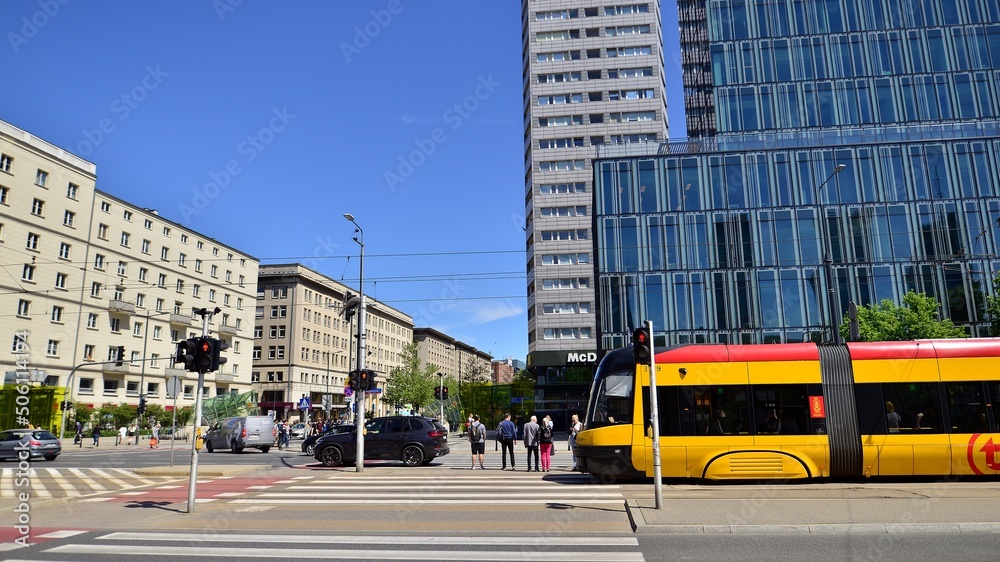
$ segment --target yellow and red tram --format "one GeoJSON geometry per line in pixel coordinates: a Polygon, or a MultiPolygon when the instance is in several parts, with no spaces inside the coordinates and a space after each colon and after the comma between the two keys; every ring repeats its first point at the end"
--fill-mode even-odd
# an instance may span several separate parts
{"type": "MultiPolygon", "coordinates": [[[[874,476],[961,475],[996,476],[1000,471],[1000,433],[1000,339],[953,339],[898,342],[860,342],[837,345],[797,344],[751,345],[698,344],[657,350],[655,356],[662,477],[668,478],[701,478],[714,480],[835,478],[846,479],[874,476]]],[[[580,469],[605,479],[653,476],[649,367],[636,364],[631,346],[609,352],[600,362],[593,381],[584,430],[577,435],[575,453],[580,469]]]]}

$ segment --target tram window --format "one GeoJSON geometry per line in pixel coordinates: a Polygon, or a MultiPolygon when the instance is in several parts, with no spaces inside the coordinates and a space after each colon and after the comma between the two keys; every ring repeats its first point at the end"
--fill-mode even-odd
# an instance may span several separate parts
{"type": "Polygon", "coordinates": [[[992,410],[992,415],[990,432],[996,432],[1000,424],[1000,383],[995,382],[988,383],[990,403],[992,410]]]}
{"type": "Polygon", "coordinates": [[[887,428],[881,384],[855,384],[855,394],[859,431],[863,435],[881,435],[887,433],[887,428]]]}
{"type": "Polygon", "coordinates": [[[991,431],[987,415],[986,402],[982,383],[978,382],[968,383],[949,383],[945,385],[951,424],[951,433],[985,433],[991,431]]]}
{"type": "Polygon", "coordinates": [[[809,432],[808,402],[806,384],[791,384],[787,385],[753,385],[755,434],[784,434],[795,435],[809,432]]]}
{"type": "Polygon", "coordinates": [[[882,384],[883,395],[885,400],[884,409],[887,419],[892,418],[890,425],[898,422],[898,431],[893,431],[897,428],[889,428],[889,433],[939,433],[943,432],[942,421],[940,409],[941,404],[939,386],[935,383],[893,383],[891,384],[882,384]]]}
{"type": "Polygon", "coordinates": [[[692,396],[695,407],[695,421],[696,429],[699,435],[746,435],[750,433],[750,419],[747,388],[743,386],[713,386],[711,387],[696,387],[692,389],[692,396]]]}
{"type": "Polygon", "coordinates": [[[635,378],[630,374],[616,374],[608,376],[601,380],[592,417],[593,427],[597,427],[610,424],[623,423],[629,424],[633,422],[632,409],[633,403],[632,390],[635,378]]]}

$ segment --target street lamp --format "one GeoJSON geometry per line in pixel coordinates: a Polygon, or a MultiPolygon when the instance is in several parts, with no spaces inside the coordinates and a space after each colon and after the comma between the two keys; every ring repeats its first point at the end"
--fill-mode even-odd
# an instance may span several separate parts
{"type": "MultiPolygon", "coordinates": [[[[365,332],[366,299],[363,284],[364,256],[363,230],[358,224],[352,214],[346,212],[343,217],[352,223],[356,228],[353,240],[359,244],[360,248],[359,275],[359,296],[358,325],[357,368],[359,372],[365,369],[365,362],[366,350],[365,341],[366,337],[365,332]]],[[[362,390],[356,393],[357,422],[356,429],[356,472],[363,472],[364,466],[364,447],[365,403],[365,392],[362,390]]]]}
{"type": "Polygon", "coordinates": [[[829,314],[829,327],[831,331],[830,342],[837,344],[842,343],[841,340],[837,321],[835,291],[833,276],[831,241],[829,237],[825,207],[821,197],[822,188],[839,173],[846,168],[846,164],[838,164],[828,178],[821,183],[816,189],[816,198],[819,210],[824,250],[823,260],[825,281],[827,288],[827,302],[829,314]]]}

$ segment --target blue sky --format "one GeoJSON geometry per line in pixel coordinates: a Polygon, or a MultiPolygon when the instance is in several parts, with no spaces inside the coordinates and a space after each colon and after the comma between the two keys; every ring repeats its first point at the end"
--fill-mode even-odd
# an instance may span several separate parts
{"type": "MultiPolygon", "coordinates": [[[[352,241],[353,227],[341,215],[351,212],[364,230],[366,293],[414,317],[415,325],[432,327],[498,357],[524,358],[527,354],[525,281],[520,2],[378,0],[367,2],[253,2],[238,0],[179,0],[167,2],[86,2],[78,0],[3,0],[0,17],[5,43],[0,49],[6,84],[0,90],[0,119],[92,161],[98,166],[98,188],[255,256],[263,263],[299,262],[356,288],[358,279],[358,246],[352,241]]],[[[677,60],[676,5],[663,2],[667,73],[669,119],[672,137],[684,137],[683,104],[677,60]]]]}

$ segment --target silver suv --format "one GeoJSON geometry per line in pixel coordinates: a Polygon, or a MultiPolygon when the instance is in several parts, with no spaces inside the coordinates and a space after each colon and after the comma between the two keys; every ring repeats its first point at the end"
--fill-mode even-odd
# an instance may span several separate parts
{"type": "Polygon", "coordinates": [[[205,438],[205,448],[210,454],[217,449],[228,449],[234,453],[240,453],[245,448],[256,448],[267,454],[274,441],[274,421],[268,416],[245,416],[220,419],[209,428],[205,438]]]}

